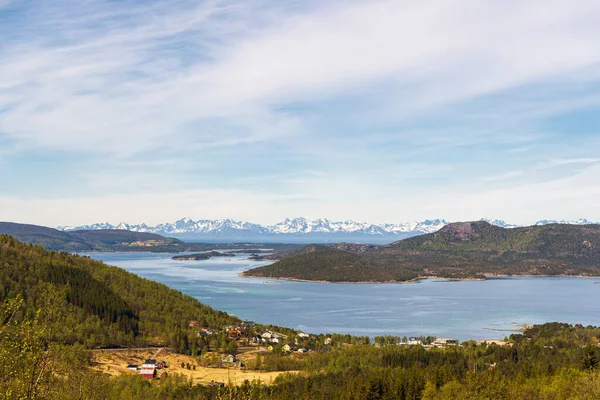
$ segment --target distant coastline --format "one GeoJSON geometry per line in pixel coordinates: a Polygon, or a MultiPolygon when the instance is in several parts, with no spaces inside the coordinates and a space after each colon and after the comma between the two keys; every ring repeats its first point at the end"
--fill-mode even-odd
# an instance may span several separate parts
{"type": "MultiPolygon", "coordinates": [[[[245,274],[248,271],[244,271],[237,273],[238,277],[257,279],[265,279],[312,283],[341,284],[415,284],[422,280],[437,279],[450,282],[455,281],[485,281],[490,279],[499,278],[501,279],[506,278],[583,278],[596,279],[600,278],[600,275],[541,275],[521,274],[505,275],[485,274],[485,278],[471,277],[458,278],[438,276],[421,276],[404,281],[338,281],[316,280],[304,279],[288,277],[264,276],[253,276],[245,274]]],[[[593,282],[596,284],[600,284],[600,282],[593,282]]]]}

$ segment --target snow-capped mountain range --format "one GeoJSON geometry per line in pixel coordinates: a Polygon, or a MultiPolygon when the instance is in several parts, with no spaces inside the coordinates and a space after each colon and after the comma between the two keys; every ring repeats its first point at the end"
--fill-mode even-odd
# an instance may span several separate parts
{"type": "MultiPolygon", "coordinates": [[[[205,220],[196,220],[186,217],[174,222],[150,226],[146,224],[129,224],[122,222],[116,225],[108,223],[99,223],[81,226],[58,226],[59,230],[68,231],[81,230],[116,229],[154,233],[186,240],[229,241],[245,240],[250,241],[338,241],[345,240],[379,242],[384,242],[434,232],[440,229],[450,222],[443,219],[435,219],[416,222],[373,224],[348,220],[344,221],[333,221],[323,218],[311,221],[305,218],[286,219],[273,225],[265,225],[229,219],[205,220]]],[[[563,223],[583,225],[594,223],[584,219],[573,221],[562,221],[546,220],[538,221],[535,225],[543,225],[553,223],[563,223]]],[[[518,226],[499,220],[482,219],[492,224],[506,228],[510,228],[518,226]]]]}

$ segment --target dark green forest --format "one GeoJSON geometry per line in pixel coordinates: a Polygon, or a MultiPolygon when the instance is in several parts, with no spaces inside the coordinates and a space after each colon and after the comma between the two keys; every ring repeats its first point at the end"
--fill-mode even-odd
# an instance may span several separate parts
{"type": "Polygon", "coordinates": [[[383,262],[341,250],[325,249],[316,249],[318,250],[298,254],[281,260],[273,264],[252,269],[242,274],[248,277],[273,277],[302,280],[336,282],[393,282],[410,280],[419,276],[421,271],[418,267],[406,267],[393,260],[383,262]]]}
{"type": "Polygon", "coordinates": [[[69,331],[65,338],[68,344],[78,343],[88,347],[159,345],[175,347],[183,351],[205,346],[194,330],[189,329],[189,321],[197,321],[200,327],[219,329],[228,324],[240,323],[239,319],[204,305],[193,298],[156,282],[142,278],[116,267],[112,267],[86,257],[49,251],[37,246],[23,244],[11,237],[0,234],[0,301],[19,297],[24,301],[15,317],[19,320],[31,318],[39,308],[42,294],[49,286],[63,292],[67,310],[69,331]]]}
{"type": "MultiPolygon", "coordinates": [[[[346,335],[332,335],[333,343],[328,346],[314,346],[315,350],[304,358],[294,358],[277,352],[263,358],[253,367],[268,370],[301,370],[296,374],[282,375],[272,383],[246,382],[240,386],[210,387],[192,384],[175,373],[153,380],[127,375],[113,377],[93,370],[90,347],[115,344],[126,345],[163,342],[181,353],[191,354],[188,322],[193,319],[203,326],[218,328],[240,320],[200,304],[194,299],[161,285],[84,257],[48,251],[39,247],[23,244],[8,236],[0,236],[1,295],[0,304],[0,394],[6,399],[269,399],[600,399],[600,327],[550,323],[533,327],[520,334],[510,335],[507,346],[470,342],[439,348],[388,344],[396,341],[376,340],[380,346],[369,345],[369,337],[357,338],[346,335]]],[[[265,327],[293,335],[294,331],[276,327],[265,327]]]]}

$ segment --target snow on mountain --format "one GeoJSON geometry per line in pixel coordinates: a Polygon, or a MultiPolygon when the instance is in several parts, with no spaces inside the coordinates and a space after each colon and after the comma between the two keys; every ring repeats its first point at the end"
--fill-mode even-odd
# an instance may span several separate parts
{"type": "Polygon", "coordinates": [[[564,224],[579,225],[583,225],[598,224],[597,222],[593,222],[588,220],[584,218],[580,218],[576,220],[541,220],[536,222],[535,225],[537,226],[551,224],[564,224]]]}
{"type": "Polygon", "coordinates": [[[506,221],[495,219],[491,219],[485,218],[481,220],[484,221],[485,221],[493,225],[498,226],[504,228],[515,228],[519,226],[517,225],[504,222],[506,221]]]}
{"type": "MultiPolygon", "coordinates": [[[[390,237],[423,234],[435,232],[450,222],[443,219],[407,222],[395,224],[390,223],[374,224],[349,220],[343,221],[333,221],[323,218],[311,221],[305,218],[286,219],[273,225],[263,225],[229,219],[205,220],[195,220],[186,216],[178,221],[151,226],[144,224],[131,225],[124,222],[114,225],[106,222],[74,227],[70,226],[59,226],[58,229],[66,231],[81,230],[119,229],[168,235],[183,235],[190,234],[215,236],[219,237],[236,236],[288,236],[292,235],[349,236],[390,237]]],[[[593,223],[586,219],[579,219],[575,221],[564,221],[544,220],[538,221],[535,225],[543,225],[553,223],[559,223],[583,225],[593,223]]],[[[501,220],[481,219],[494,225],[506,228],[513,228],[518,226],[501,220]]]]}

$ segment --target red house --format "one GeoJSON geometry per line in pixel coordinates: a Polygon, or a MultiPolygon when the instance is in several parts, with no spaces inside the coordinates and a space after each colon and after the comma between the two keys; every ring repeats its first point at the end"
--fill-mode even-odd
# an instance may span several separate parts
{"type": "Polygon", "coordinates": [[[140,371],[140,376],[144,377],[142,378],[152,379],[156,377],[156,368],[142,368],[140,371]]]}

